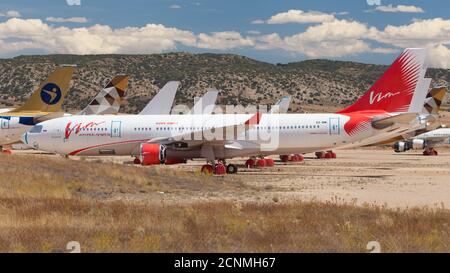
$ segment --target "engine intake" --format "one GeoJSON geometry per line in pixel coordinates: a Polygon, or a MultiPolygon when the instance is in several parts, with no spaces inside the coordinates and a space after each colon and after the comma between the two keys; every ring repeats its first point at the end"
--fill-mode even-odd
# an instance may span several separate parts
{"type": "Polygon", "coordinates": [[[165,162],[166,156],[166,146],[158,144],[152,144],[144,143],[140,145],[140,155],[139,159],[140,159],[142,165],[157,165],[162,164],[165,162]]]}
{"type": "Polygon", "coordinates": [[[419,150],[421,150],[427,148],[427,141],[422,139],[413,139],[412,142],[412,149],[419,150]]]}
{"type": "Polygon", "coordinates": [[[399,153],[400,152],[404,152],[412,148],[411,147],[409,143],[409,142],[402,141],[398,141],[394,143],[393,147],[395,152],[399,153]]]}

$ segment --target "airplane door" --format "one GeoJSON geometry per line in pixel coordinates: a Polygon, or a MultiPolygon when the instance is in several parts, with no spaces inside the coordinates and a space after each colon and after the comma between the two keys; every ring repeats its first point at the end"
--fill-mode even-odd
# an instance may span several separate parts
{"type": "Polygon", "coordinates": [[[1,129],[9,129],[9,120],[7,119],[3,119],[2,117],[1,122],[1,129]]]}
{"type": "Polygon", "coordinates": [[[112,121],[111,124],[111,137],[113,138],[115,137],[120,138],[121,136],[121,121],[112,121]]]}
{"type": "Polygon", "coordinates": [[[339,135],[340,133],[340,124],[338,116],[337,118],[330,118],[329,121],[329,131],[330,135],[339,135]]]}

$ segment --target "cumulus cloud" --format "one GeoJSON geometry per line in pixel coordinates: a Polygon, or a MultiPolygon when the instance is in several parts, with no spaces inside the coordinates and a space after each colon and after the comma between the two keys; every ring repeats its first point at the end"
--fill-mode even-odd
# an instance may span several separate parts
{"type": "Polygon", "coordinates": [[[247,46],[254,46],[253,40],[247,37],[243,37],[239,32],[233,31],[227,31],[223,32],[215,32],[210,35],[201,32],[198,36],[198,40],[197,47],[207,49],[230,49],[247,46]]]}
{"type": "Polygon", "coordinates": [[[19,11],[13,10],[9,10],[4,13],[0,12],[0,17],[21,17],[21,15],[19,11]]]}
{"type": "Polygon", "coordinates": [[[63,22],[80,23],[87,23],[88,21],[88,19],[84,17],[72,17],[68,18],[56,17],[48,17],[47,16],[46,21],[50,22],[65,23],[63,22]]]}
{"type": "Polygon", "coordinates": [[[53,53],[94,54],[119,53],[158,53],[167,50],[172,50],[176,48],[177,42],[191,47],[196,45],[196,37],[193,33],[175,28],[166,27],[160,24],[148,24],[142,27],[129,27],[114,29],[108,26],[102,25],[96,25],[88,27],[80,28],[56,27],[50,26],[38,19],[22,19],[14,18],[0,24],[0,50],[4,52],[14,52],[26,49],[38,49],[46,52],[53,53]]]}
{"type": "Polygon", "coordinates": [[[376,11],[384,12],[397,13],[422,13],[426,12],[420,7],[411,5],[402,5],[394,6],[391,4],[386,6],[380,5],[382,6],[378,6],[373,10],[376,11]]]}
{"type": "Polygon", "coordinates": [[[275,24],[298,23],[314,23],[329,22],[335,20],[334,15],[320,12],[314,11],[305,12],[301,10],[289,10],[289,11],[281,13],[274,15],[266,21],[269,24],[275,24]]]}
{"type": "Polygon", "coordinates": [[[181,6],[177,4],[172,4],[174,5],[170,5],[169,8],[174,9],[181,9],[182,7],[181,6]]]}
{"type": "Polygon", "coordinates": [[[360,22],[344,20],[336,20],[329,22],[325,22],[321,24],[308,27],[304,32],[282,38],[276,33],[262,36],[257,39],[260,43],[256,48],[263,49],[278,48],[303,54],[313,58],[326,57],[337,57],[371,51],[371,46],[363,39],[371,32],[375,32],[376,28],[370,28],[360,22]]]}

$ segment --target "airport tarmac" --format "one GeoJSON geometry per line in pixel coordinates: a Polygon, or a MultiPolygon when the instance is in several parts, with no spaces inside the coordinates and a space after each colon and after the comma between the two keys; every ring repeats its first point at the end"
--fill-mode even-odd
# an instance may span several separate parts
{"type": "MultiPolygon", "coordinates": [[[[275,167],[260,169],[247,169],[243,166],[245,158],[229,161],[240,165],[239,173],[234,175],[216,176],[209,178],[211,182],[232,183],[239,182],[246,186],[241,189],[234,188],[217,191],[205,190],[170,193],[157,195],[135,194],[115,194],[112,199],[140,201],[163,201],[180,203],[187,202],[202,202],[224,200],[231,200],[237,202],[272,202],[280,203],[312,200],[354,203],[361,205],[369,204],[382,205],[392,208],[428,207],[433,208],[450,208],[450,149],[446,148],[438,149],[440,156],[430,157],[422,156],[421,151],[412,151],[396,154],[391,149],[375,148],[344,150],[337,151],[338,159],[316,159],[310,154],[305,156],[305,162],[295,163],[286,163],[276,162],[275,167]]],[[[168,168],[197,175],[204,161],[196,160],[180,165],[143,167],[139,165],[134,166],[144,168],[168,168]]],[[[71,157],[72,160],[96,161],[113,162],[119,164],[131,164],[131,157],[71,157]]],[[[16,154],[28,154],[28,151],[15,151],[16,154]]],[[[45,156],[55,157],[55,155],[41,155],[45,156]]]]}

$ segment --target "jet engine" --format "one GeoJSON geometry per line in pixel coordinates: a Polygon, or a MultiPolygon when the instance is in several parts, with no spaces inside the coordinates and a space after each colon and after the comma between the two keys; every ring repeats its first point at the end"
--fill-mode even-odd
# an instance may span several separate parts
{"type": "Polygon", "coordinates": [[[425,149],[427,146],[427,141],[422,139],[413,139],[412,142],[412,149],[419,150],[425,149]]]}
{"type": "Polygon", "coordinates": [[[395,152],[399,153],[400,152],[404,152],[410,149],[411,149],[409,142],[402,141],[398,141],[394,143],[393,147],[395,152]]]}
{"type": "Polygon", "coordinates": [[[140,145],[140,160],[142,165],[157,165],[162,164],[165,162],[166,154],[166,149],[165,145],[144,143],[140,145]]]}

